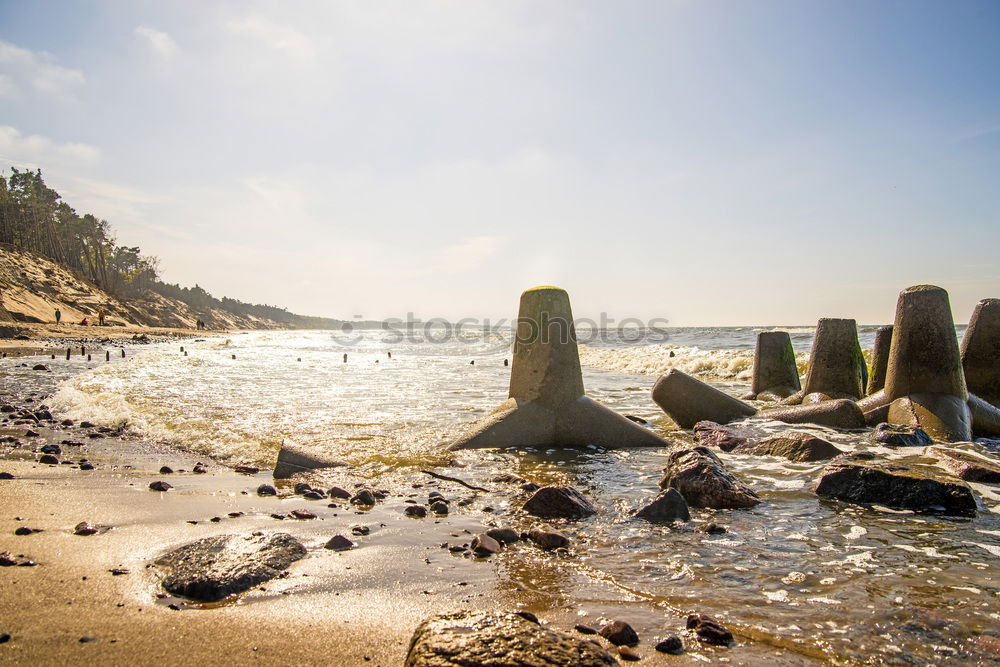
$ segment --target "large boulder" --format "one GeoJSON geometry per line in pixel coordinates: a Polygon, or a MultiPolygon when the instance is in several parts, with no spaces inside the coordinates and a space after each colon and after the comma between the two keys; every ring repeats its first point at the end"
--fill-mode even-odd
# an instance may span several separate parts
{"type": "Polygon", "coordinates": [[[587,498],[571,487],[563,486],[548,486],[538,489],[525,503],[522,508],[530,514],[543,518],[556,518],[579,519],[596,514],[596,509],[587,498]]]}
{"type": "Polygon", "coordinates": [[[946,447],[931,447],[929,453],[937,457],[940,463],[961,479],[970,482],[993,484],[1000,484],[1000,461],[995,459],[965,451],[946,447]]]}
{"type": "Polygon", "coordinates": [[[690,517],[688,505],[682,494],[674,488],[668,488],[662,492],[648,504],[636,512],[633,516],[655,522],[689,521],[690,517]]]}
{"type": "Polygon", "coordinates": [[[764,456],[776,456],[785,458],[795,462],[809,462],[830,459],[844,452],[828,441],[805,432],[790,431],[758,441],[745,443],[732,450],[737,453],[764,456]]]}
{"type": "Polygon", "coordinates": [[[432,617],[422,622],[415,630],[403,667],[470,667],[482,665],[492,667],[554,667],[562,665],[581,667],[605,667],[619,664],[615,657],[596,642],[544,627],[517,614],[480,611],[457,611],[432,617]]]}
{"type": "Polygon", "coordinates": [[[756,493],[726,470],[721,460],[706,447],[676,448],[669,453],[667,465],[664,469],[664,475],[659,483],[661,489],[673,488],[678,490],[690,506],[723,509],[752,507],[762,502],[756,493]]]}
{"type": "Polygon", "coordinates": [[[154,562],[162,571],[162,587],[170,593],[201,602],[214,602],[257,586],[278,576],[292,564],[306,555],[306,548],[297,540],[285,532],[249,536],[221,535],[205,538],[170,551],[154,562]]]}
{"type": "Polygon", "coordinates": [[[804,424],[808,423],[843,429],[852,429],[863,428],[865,424],[864,414],[855,402],[847,399],[837,399],[808,404],[771,409],[760,412],[758,416],[764,418],[794,424],[804,424]]]}
{"type": "Polygon", "coordinates": [[[273,474],[274,479],[287,479],[298,473],[325,468],[338,467],[347,465],[346,463],[320,450],[312,450],[288,443],[283,443],[279,451],[273,474]]]}
{"type": "Polygon", "coordinates": [[[837,457],[824,468],[814,490],[816,494],[858,504],[876,504],[896,509],[923,512],[939,512],[951,515],[975,516],[977,505],[971,490],[966,483],[933,466],[923,464],[881,459],[871,452],[855,452],[837,457]]]}
{"type": "Polygon", "coordinates": [[[719,423],[725,423],[751,416],[757,412],[755,408],[707,384],[676,369],[671,369],[658,379],[652,391],[652,399],[675,422],[682,428],[688,429],[694,427],[699,421],[708,420],[719,423]]]}

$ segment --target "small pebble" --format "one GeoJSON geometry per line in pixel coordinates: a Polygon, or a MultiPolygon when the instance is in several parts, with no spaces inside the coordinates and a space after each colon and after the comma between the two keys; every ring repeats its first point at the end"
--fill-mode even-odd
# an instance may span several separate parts
{"type": "Polygon", "coordinates": [[[74,534],[84,536],[88,536],[96,534],[98,531],[98,529],[89,523],[85,521],[77,524],[74,528],[74,534]]]}
{"type": "Polygon", "coordinates": [[[589,626],[582,624],[578,624],[573,627],[576,631],[586,635],[593,635],[597,634],[597,630],[589,626]]]}
{"type": "Polygon", "coordinates": [[[14,479],[14,475],[8,472],[0,472],[0,480],[9,480],[14,479]]]}
{"type": "Polygon", "coordinates": [[[298,519],[305,520],[314,519],[318,516],[307,510],[299,509],[291,510],[290,514],[293,518],[298,519]]]}
{"type": "Polygon", "coordinates": [[[658,642],[655,646],[655,650],[659,652],[674,654],[681,654],[684,650],[682,641],[679,636],[671,635],[658,642]]]}
{"type": "Polygon", "coordinates": [[[426,517],[427,513],[427,509],[420,505],[413,505],[405,508],[404,513],[407,516],[418,518],[422,518],[426,517]]]}
{"type": "Polygon", "coordinates": [[[11,635],[7,633],[0,633],[0,644],[9,642],[11,639],[11,635]]]}
{"type": "Polygon", "coordinates": [[[174,487],[166,482],[161,480],[153,482],[149,485],[149,489],[155,491],[165,492],[174,487]]]}
{"type": "Polygon", "coordinates": [[[325,548],[330,550],[339,551],[352,549],[356,544],[343,535],[336,535],[329,540],[325,545],[325,548]]]}
{"type": "Polygon", "coordinates": [[[273,496],[277,495],[277,491],[275,487],[269,484],[264,483],[257,487],[256,491],[257,495],[262,496],[273,496]]]}
{"type": "Polygon", "coordinates": [[[97,638],[93,636],[84,636],[79,639],[79,643],[89,643],[96,642],[97,638]]]}
{"type": "Polygon", "coordinates": [[[160,475],[161,474],[170,474],[174,473],[174,470],[168,466],[162,466],[159,470],[160,475]]]}
{"type": "Polygon", "coordinates": [[[639,661],[641,658],[638,653],[635,652],[635,650],[626,645],[618,646],[618,653],[621,658],[626,661],[639,661]]]}

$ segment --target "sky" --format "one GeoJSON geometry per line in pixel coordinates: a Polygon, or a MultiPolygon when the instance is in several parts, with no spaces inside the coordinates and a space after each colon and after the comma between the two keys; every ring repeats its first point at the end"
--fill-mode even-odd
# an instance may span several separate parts
{"type": "Polygon", "coordinates": [[[568,289],[576,317],[666,319],[676,326],[812,324],[820,317],[849,317],[868,324],[891,322],[898,292],[912,284],[933,283],[949,290],[956,322],[966,322],[976,301],[1000,292],[1000,3],[872,0],[675,0],[603,2],[539,0],[194,1],[0,0],[0,169],[36,167],[75,210],[108,219],[120,240],[160,259],[161,278],[239,299],[329,317],[513,318],[521,290],[544,283],[568,289]]]}

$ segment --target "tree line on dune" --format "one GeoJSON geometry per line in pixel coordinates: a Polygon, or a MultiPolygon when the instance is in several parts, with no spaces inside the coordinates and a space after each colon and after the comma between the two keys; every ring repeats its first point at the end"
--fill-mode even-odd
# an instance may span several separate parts
{"type": "Polygon", "coordinates": [[[107,292],[124,299],[140,298],[147,289],[185,303],[197,313],[215,309],[239,315],[271,320],[295,328],[335,328],[341,322],[328,318],[301,316],[275,306],[248,303],[226,297],[218,299],[199,286],[185,287],[160,281],[158,274],[158,258],[141,253],[140,247],[119,246],[109,222],[88,213],[81,215],[62,199],[59,193],[45,184],[40,168],[34,171],[12,168],[10,177],[0,174],[0,246],[34,253],[58,263],[107,292]]]}

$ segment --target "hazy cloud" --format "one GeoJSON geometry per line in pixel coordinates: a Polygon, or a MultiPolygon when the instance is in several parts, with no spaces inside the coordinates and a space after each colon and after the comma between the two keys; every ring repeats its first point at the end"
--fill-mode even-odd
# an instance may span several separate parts
{"type": "Polygon", "coordinates": [[[139,25],[134,31],[137,36],[141,37],[154,54],[161,57],[166,58],[172,57],[178,50],[178,46],[172,37],[167,33],[145,25],[139,25]]]}
{"type": "Polygon", "coordinates": [[[86,81],[81,71],[64,67],[55,63],[55,57],[45,52],[35,52],[0,39],[0,66],[4,71],[0,76],[4,76],[4,81],[0,81],[0,95],[5,89],[8,96],[24,88],[59,100],[68,101],[74,99],[74,91],[86,81]]]}
{"type": "Polygon", "coordinates": [[[61,165],[80,165],[97,161],[101,155],[99,149],[87,144],[75,142],[60,143],[42,135],[24,135],[16,128],[4,125],[0,127],[0,159],[14,166],[35,167],[44,168],[61,165]]]}

